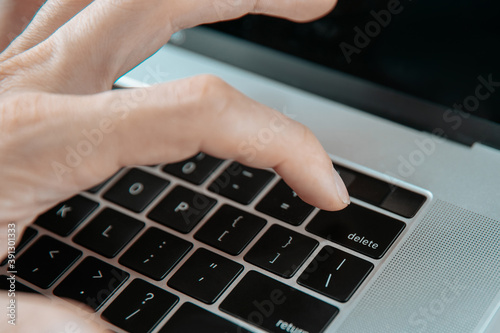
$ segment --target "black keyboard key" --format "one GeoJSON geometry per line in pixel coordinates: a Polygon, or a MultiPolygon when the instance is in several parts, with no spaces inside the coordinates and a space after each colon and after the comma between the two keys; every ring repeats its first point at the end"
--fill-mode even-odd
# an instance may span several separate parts
{"type": "Polygon", "coordinates": [[[168,282],[169,286],[182,292],[205,303],[210,304],[214,303],[225,290],[240,273],[243,269],[243,266],[219,255],[202,248],[200,248],[184,263],[168,282]]]}
{"type": "Polygon", "coordinates": [[[244,258],[249,262],[285,278],[290,278],[307,259],[318,245],[318,241],[293,231],[277,225],[273,225],[267,231],[249,251],[244,258]]]}
{"type": "Polygon", "coordinates": [[[129,284],[106,309],[101,316],[109,322],[129,332],[146,333],[152,331],[164,317],[175,305],[180,298],[168,292],[142,280],[136,279],[129,284]]]}
{"type": "Polygon", "coordinates": [[[400,221],[373,211],[355,204],[351,204],[350,206],[341,211],[333,212],[320,211],[307,226],[306,230],[317,235],[376,259],[380,259],[394,242],[405,227],[405,223],[400,221]]]}
{"type": "Polygon", "coordinates": [[[195,333],[199,332],[234,333],[250,333],[250,332],[231,322],[214,314],[191,303],[184,303],[162,328],[158,333],[195,333]]]}
{"type": "Polygon", "coordinates": [[[113,178],[113,176],[100,183],[91,188],[87,189],[86,191],[92,194],[96,194],[98,192],[103,188],[104,188],[107,183],[113,178]]]}
{"type": "Polygon", "coordinates": [[[217,193],[242,204],[249,204],[274,177],[274,173],[264,170],[252,168],[233,162],[209,187],[210,191],[217,193]]]}
{"type": "Polygon", "coordinates": [[[255,325],[266,331],[279,333],[288,332],[301,332],[318,333],[323,332],[330,323],[339,312],[337,308],[291,287],[254,271],[250,271],[245,276],[220,305],[221,310],[235,316],[240,319],[255,325]]]}
{"type": "Polygon", "coordinates": [[[16,279],[15,275],[12,276],[0,275],[0,290],[5,290],[6,292],[5,294],[11,293],[22,292],[38,294],[41,294],[37,291],[36,291],[29,287],[24,284],[23,284],[16,279]]]}
{"type": "Polygon", "coordinates": [[[70,246],[48,236],[42,236],[21,255],[16,265],[18,268],[18,275],[22,278],[41,288],[48,289],[82,254],[82,252],[70,246]]]}
{"type": "Polygon", "coordinates": [[[125,252],[119,260],[120,264],[124,265],[155,280],[162,280],[167,274],[181,259],[192,247],[191,243],[156,228],[150,228],[125,252]]]}
{"type": "Polygon", "coordinates": [[[176,163],[166,165],[163,169],[166,172],[173,175],[197,185],[202,184],[215,170],[223,161],[203,153],[200,153],[195,156],[189,159],[176,163]]]}
{"type": "Polygon", "coordinates": [[[372,177],[367,176],[356,172],[356,177],[353,182],[349,185],[348,190],[351,196],[371,204],[378,206],[382,203],[384,199],[388,196],[392,189],[391,185],[387,183],[372,177]]]}
{"type": "Polygon", "coordinates": [[[266,224],[266,220],[228,205],[224,205],[205,223],[195,235],[195,238],[214,247],[232,255],[239,255],[243,250],[266,224]]]}
{"type": "Polygon", "coordinates": [[[404,217],[408,218],[412,218],[426,201],[426,197],[421,195],[385,182],[342,167],[336,166],[337,171],[338,171],[347,187],[351,196],[382,208],[404,217]]]}
{"type": "Polygon", "coordinates": [[[426,200],[425,196],[415,193],[399,187],[397,187],[385,200],[380,207],[407,218],[413,218],[426,200]]]}
{"type": "Polygon", "coordinates": [[[346,169],[346,168],[338,166],[339,165],[334,165],[335,168],[339,174],[343,181],[346,187],[349,187],[355,179],[356,177],[357,172],[356,174],[354,171],[346,169]]]}
{"type": "Polygon", "coordinates": [[[395,186],[380,180],[340,166],[335,166],[341,177],[344,181],[351,196],[374,205],[379,206],[389,194],[395,186]]]}
{"type": "Polygon", "coordinates": [[[54,290],[54,294],[59,297],[68,298],[76,301],[85,304],[95,310],[99,309],[104,302],[128,279],[129,274],[98,259],[93,257],[86,257],[54,290]]]}
{"type": "Polygon", "coordinates": [[[98,207],[98,203],[95,202],[82,196],[76,196],[68,200],[57,205],[42,215],[36,220],[35,224],[53,232],[61,236],[67,236],[79,225],[98,207]]]}
{"type": "Polygon", "coordinates": [[[144,223],[111,209],[107,208],[91,221],[72,239],[77,243],[106,257],[111,258],[117,255],[122,248],[144,227],[144,223]]]}
{"type": "MultiPolygon", "coordinates": [[[[10,248],[8,252],[8,254],[5,259],[4,259],[0,265],[1,266],[7,264],[9,260],[14,260],[15,262],[15,255],[21,251],[37,234],[37,230],[36,230],[31,227],[27,227],[24,232],[22,236],[20,241],[16,244],[14,251],[10,251],[10,248]]],[[[12,268],[15,269],[15,265],[12,261],[12,268]]],[[[10,270],[10,268],[7,269],[10,270]]],[[[11,265],[10,263],[9,266],[11,265]]]]}
{"type": "Polygon", "coordinates": [[[341,302],[345,302],[349,300],[361,284],[373,269],[374,265],[367,261],[326,245],[319,253],[297,280],[298,283],[322,294],[341,302]]]}
{"type": "Polygon", "coordinates": [[[117,174],[121,172],[122,169],[121,169],[118,171],[113,175],[107,179],[91,188],[87,190],[86,191],[90,193],[95,194],[105,187],[117,174]]]}
{"type": "Polygon", "coordinates": [[[138,169],[132,169],[127,173],[110,189],[104,194],[104,198],[135,212],[141,212],[156,198],[169,183],[168,181],[138,169]]]}
{"type": "Polygon", "coordinates": [[[300,225],[309,215],[313,211],[314,207],[302,201],[294,191],[282,180],[259,202],[256,208],[257,210],[283,221],[296,226],[300,225]]]}
{"type": "Polygon", "coordinates": [[[187,233],[191,231],[211,209],[216,204],[216,200],[203,195],[180,186],[177,186],[152,210],[148,217],[153,220],[180,232],[187,233]]]}

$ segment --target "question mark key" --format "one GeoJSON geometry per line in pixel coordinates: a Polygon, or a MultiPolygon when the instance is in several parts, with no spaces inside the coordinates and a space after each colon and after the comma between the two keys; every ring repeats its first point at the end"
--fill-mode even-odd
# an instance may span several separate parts
{"type": "Polygon", "coordinates": [[[108,307],[102,314],[103,319],[127,331],[151,331],[161,320],[175,305],[179,301],[178,297],[160,288],[140,279],[135,279],[126,287],[108,307]]]}

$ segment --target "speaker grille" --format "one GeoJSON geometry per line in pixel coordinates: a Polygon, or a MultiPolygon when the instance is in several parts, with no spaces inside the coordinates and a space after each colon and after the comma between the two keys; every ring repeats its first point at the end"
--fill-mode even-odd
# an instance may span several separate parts
{"type": "Polygon", "coordinates": [[[438,332],[442,333],[473,332],[500,289],[500,222],[485,217],[443,201],[438,200],[398,251],[341,326],[338,331],[343,333],[378,332],[438,332]]]}

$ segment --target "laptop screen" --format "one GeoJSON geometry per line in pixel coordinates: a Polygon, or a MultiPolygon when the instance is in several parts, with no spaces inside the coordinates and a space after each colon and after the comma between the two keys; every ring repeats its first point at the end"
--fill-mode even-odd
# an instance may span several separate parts
{"type": "MultiPolygon", "coordinates": [[[[395,0],[340,0],[335,10],[325,17],[315,22],[300,24],[279,19],[255,15],[246,16],[238,20],[210,25],[214,29],[291,55],[407,94],[448,108],[466,112],[489,122],[500,123],[500,3],[496,1],[478,0],[471,1],[395,0]]],[[[452,113],[441,115],[450,119],[449,126],[454,127],[452,113]]],[[[307,84],[314,93],[314,81],[307,84]]],[[[468,114],[457,114],[468,119],[468,114]]]]}

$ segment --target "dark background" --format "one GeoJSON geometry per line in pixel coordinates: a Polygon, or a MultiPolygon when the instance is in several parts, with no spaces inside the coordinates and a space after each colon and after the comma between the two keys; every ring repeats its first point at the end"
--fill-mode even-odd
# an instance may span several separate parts
{"type": "MultiPolygon", "coordinates": [[[[263,16],[249,15],[235,21],[215,24],[211,27],[343,72],[360,77],[451,108],[454,103],[461,103],[468,96],[473,95],[478,82],[477,77],[481,75],[486,78],[492,73],[495,82],[500,82],[500,2],[483,0],[401,0],[402,12],[391,17],[391,23],[381,31],[361,53],[352,55],[352,62],[348,63],[339,46],[343,41],[354,46],[355,26],[364,31],[366,23],[375,19],[369,12],[387,9],[389,0],[339,0],[336,9],[325,17],[312,23],[300,24],[263,16]]],[[[482,101],[475,115],[500,123],[500,87],[489,99],[482,101]]]]}

